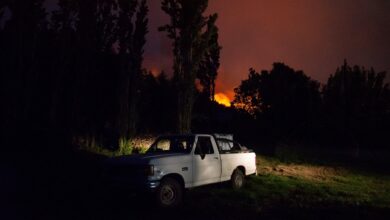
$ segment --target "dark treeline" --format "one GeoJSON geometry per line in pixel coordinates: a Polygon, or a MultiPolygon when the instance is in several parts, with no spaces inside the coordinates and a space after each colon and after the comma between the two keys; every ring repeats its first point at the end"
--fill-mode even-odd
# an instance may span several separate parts
{"type": "Polygon", "coordinates": [[[1,97],[2,101],[1,124],[4,135],[24,136],[34,133],[30,136],[51,134],[63,136],[68,141],[74,135],[99,136],[107,130],[119,137],[129,137],[136,132],[136,128],[140,86],[143,76],[142,68],[143,52],[148,21],[147,17],[148,9],[145,0],[89,0],[85,1],[67,0],[59,0],[57,9],[50,14],[44,9],[41,0],[28,1],[16,0],[0,5],[3,12],[7,8],[11,14],[1,30],[0,53],[1,67],[1,97]]]}
{"type": "Polygon", "coordinates": [[[148,8],[145,0],[60,0],[56,10],[49,13],[44,9],[42,0],[15,0],[0,2],[0,75],[1,120],[2,142],[29,141],[53,138],[63,140],[66,147],[74,137],[94,138],[98,141],[109,135],[111,139],[129,138],[138,134],[154,134],[180,132],[231,133],[244,142],[268,145],[274,145],[280,142],[314,144],[329,147],[385,147],[390,123],[390,96],[389,85],[385,83],[385,73],[379,73],[356,66],[352,67],[345,62],[329,79],[325,86],[309,78],[304,72],[295,70],[282,63],[275,63],[273,70],[258,72],[251,68],[248,77],[235,90],[236,95],[232,107],[228,108],[214,102],[215,85],[221,48],[218,43],[218,28],[214,25],[218,15],[203,16],[208,1],[164,0],[161,9],[171,17],[171,23],[160,28],[171,39],[174,57],[172,74],[161,73],[157,77],[142,68],[143,49],[148,31],[148,8]],[[11,13],[10,17],[3,16],[6,9],[11,13]]]}
{"type": "Polygon", "coordinates": [[[281,142],[288,144],[296,144],[302,146],[309,145],[318,147],[349,148],[359,149],[364,148],[369,149],[388,148],[387,136],[390,132],[390,91],[389,84],[385,82],[386,72],[377,73],[374,69],[367,70],[363,67],[355,66],[351,67],[345,60],[343,65],[337,69],[335,73],[330,76],[326,84],[322,86],[316,81],[311,79],[301,71],[296,71],[282,63],[275,63],[271,71],[256,72],[254,69],[250,69],[248,79],[242,81],[241,85],[235,89],[236,93],[234,103],[237,108],[249,113],[253,119],[250,128],[260,135],[263,143],[274,145],[281,142]]]}
{"type": "Polygon", "coordinates": [[[59,0],[56,10],[49,12],[45,9],[41,0],[24,1],[20,0],[2,1],[0,8],[0,26],[1,119],[2,140],[10,144],[21,138],[27,142],[40,141],[50,138],[63,140],[65,146],[77,136],[102,142],[106,139],[127,139],[137,134],[148,133],[189,132],[193,105],[196,91],[194,82],[197,77],[207,97],[213,97],[219,60],[218,30],[214,24],[217,15],[206,17],[201,14],[206,10],[208,1],[163,1],[162,8],[175,22],[160,28],[172,39],[175,57],[173,78],[163,73],[156,77],[142,68],[143,56],[143,49],[148,31],[148,8],[145,0],[59,0]],[[192,25],[197,26],[191,29],[185,28],[192,25]],[[184,56],[190,59],[179,59],[184,56]],[[6,17],[6,10],[10,15],[6,17]]]}

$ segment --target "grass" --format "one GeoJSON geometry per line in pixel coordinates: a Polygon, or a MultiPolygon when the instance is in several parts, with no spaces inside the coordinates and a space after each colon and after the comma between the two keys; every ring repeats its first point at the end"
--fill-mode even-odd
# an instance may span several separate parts
{"type": "Polygon", "coordinates": [[[85,137],[75,137],[73,141],[75,146],[78,146],[79,150],[86,151],[91,153],[108,157],[114,157],[126,155],[130,155],[134,153],[141,153],[141,154],[145,153],[150,145],[154,141],[154,137],[150,136],[142,137],[136,137],[131,139],[121,138],[118,141],[118,149],[114,150],[110,150],[106,147],[103,146],[102,141],[97,138],[93,136],[85,137]]]}
{"type": "MultiPolygon", "coordinates": [[[[200,204],[211,204],[207,201],[201,201],[204,199],[211,200],[213,205],[217,207],[238,207],[244,209],[248,209],[255,212],[262,210],[272,209],[273,207],[282,205],[291,208],[302,208],[335,206],[342,207],[346,206],[351,207],[359,207],[390,208],[390,176],[366,171],[343,167],[339,165],[318,165],[298,160],[283,158],[279,159],[258,154],[257,159],[258,176],[252,176],[248,178],[244,189],[235,191],[227,187],[212,186],[196,188],[190,192],[190,198],[198,199],[200,204]]],[[[108,156],[114,156],[125,155],[133,153],[134,147],[134,141],[124,140],[120,144],[120,149],[115,152],[101,150],[101,147],[99,153],[108,156]]],[[[146,147],[141,147],[139,153],[143,153],[146,147]]]]}
{"type": "Polygon", "coordinates": [[[264,212],[275,209],[279,210],[281,207],[289,209],[318,209],[332,207],[340,208],[347,207],[357,209],[361,208],[390,209],[390,177],[364,173],[354,170],[350,170],[340,167],[330,167],[305,164],[284,163],[274,158],[266,157],[258,155],[257,159],[259,175],[248,178],[245,189],[237,191],[232,190],[227,187],[211,187],[199,188],[191,192],[195,198],[202,200],[202,198],[207,198],[207,204],[213,204],[216,209],[229,207],[258,214],[264,212]]]}
{"type": "MultiPolygon", "coordinates": [[[[83,188],[77,185],[74,189],[84,193],[76,194],[81,197],[80,209],[91,219],[156,219],[168,217],[174,219],[311,219],[389,219],[390,211],[390,176],[381,174],[338,166],[321,164],[321,165],[292,161],[284,162],[276,158],[257,155],[257,162],[259,175],[248,177],[245,187],[240,190],[234,190],[227,184],[217,184],[194,188],[186,192],[184,203],[180,209],[170,210],[161,210],[152,205],[153,198],[143,194],[139,197],[134,196],[135,192],[121,191],[95,191],[90,189],[90,182],[93,178],[83,176],[86,180],[83,188]]],[[[81,160],[93,168],[92,163],[81,160]]],[[[73,194],[69,200],[74,201],[73,194]]],[[[89,173],[87,168],[84,173],[89,173]]]]}

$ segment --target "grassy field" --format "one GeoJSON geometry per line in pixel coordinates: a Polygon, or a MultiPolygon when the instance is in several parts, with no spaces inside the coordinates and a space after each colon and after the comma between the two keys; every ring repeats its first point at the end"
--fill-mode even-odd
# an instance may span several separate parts
{"type": "MultiPolygon", "coordinates": [[[[329,166],[308,164],[284,163],[274,158],[258,155],[257,160],[259,175],[248,178],[244,189],[235,191],[230,188],[228,183],[224,184],[218,184],[192,189],[187,192],[183,206],[177,210],[160,210],[152,206],[151,197],[123,197],[127,193],[121,192],[113,193],[109,203],[114,205],[116,210],[115,215],[119,219],[125,216],[134,219],[152,219],[169,216],[173,219],[268,219],[378,219],[388,219],[390,212],[390,176],[386,175],[334,166],[329,166]]],[[[113,214],[108,210],[107,215],[113,214]]]]}
{"type": "MultiPolygon", "coordinates": [[[[257,155],[257,162],[259,175],[248,177],[245,188],[236,191],[230,188],[229,183],[211,185],[197,188],[187,191],[183,205],[175,210],[161,210],[154,206],[152,197],[145,194],[135,195],[128,191],[118,191],[105,188],[96,188],[97,178],[99,174],[98,165],[105,157],[98,157],[87,153],[71,160],[67,159],[63,161],[54,160],[62,169],[44,166],[36,170],[46,167],[52,169],[53,176],[46,176],[47,172],[42,172],[42,178],[35,185],[40,188],[30,191],[31,198],[40,198],[32,206],[28,205],[25,209],[30,209],[38,219],[168,219],[287,219],[390,219],[390,175],[362,169],[335,165],[320,165],[291,161],[287,163],[271,157],[257,155]]],[[[37,179],[37,173],[33,174],[31,178],[37,179]]]]}
{"type": "MultiPolygon", "coordinates": [[[[248,178],[245,189],[235,191],[224,185],[218,185],[194,189],[188,193],[186,203],[187,209],[204,210],[224,210],[220,212],[212,212],[216,218],[244,216],[248,218],[266,217],[271,218],[321,218],[325,219],[331,217],[347,218],[352,217],[361,219],[384,218],[388,217],[390,206],[390,176],[385,176],[381,174],[370,173],[338,167],[331,167],[306,164],[283,163],[276,159],[258,155],[258,165],[259,175],[248,178]]],[[[205,215],[210,213],[205,211],[205,215]]]]}

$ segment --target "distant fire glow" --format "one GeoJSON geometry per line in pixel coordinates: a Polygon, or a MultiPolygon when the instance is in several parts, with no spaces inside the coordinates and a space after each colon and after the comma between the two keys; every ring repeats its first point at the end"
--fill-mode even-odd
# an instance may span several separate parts
{"type": "Polygon", "coordinates": [[[161,72],[157,67],[153,67],[150,69],[150,73],[151,72],[153,76],[157,77],[161,72]]]}
{"type": "Polygon", "coordinates": [[[215,101],[218,103],[227,107],[230,107],[231,106],[231,102],[229,98],[223,93],[218,93],[214,95],[215,101]]]}

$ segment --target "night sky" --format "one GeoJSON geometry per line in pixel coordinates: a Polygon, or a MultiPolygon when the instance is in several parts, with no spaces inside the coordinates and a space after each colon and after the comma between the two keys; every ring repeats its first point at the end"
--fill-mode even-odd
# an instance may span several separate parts
{"type": "MultiPolygon", "coordinates": [[[[367,67],[373,67],[378,71],[385,71],[390,72],[390,0],[210,0],[208,13],[216,12],[220,15],[217,24],[220,30],[220,43],[223,48],[221,52],[221,66],[217,82],[217,92],[222,92],[233,98],[233,89],[239,85],[241,80],[246,78],[250,67],[259,70],[272,68],[272,63],[278,61],[283,62],[296,69],[302,70],[313,79],[325,83],[329,75],[335,72],[336,67],[341,66],[345,57],[351,65],[357,64],[367,67]]],[[[156,28],[168,22],[168,18],[160,9],[160,0],[149,0],[150,10],[150,31],[147,42],[144,66],[156,72],[162,69],[171,73],[172,59],[171,42],[165,37],[165,33],[159,33],[156,28]]]]}
{"type": "MultiPolygon", "coordinates": [[[[351,65],[356,64],[374,68],[378,71],[385,71],[390,72],[390,0],[210,0],[208,13],[219,13],[217,24],[220,30],[220,43],[223,48],[221,52],[221,65],[217,82],[217,90],[233,98],[233,89],[239,85],[241,80],[246,78],[250,67],[260,70],[265,69],[271,69],[274,62],[283,62],[295,69],[302,70],[313,79],[325,83],[329,75],[335,72],[336,68],[341,65],[346,58],[351,65]]],[[[171,42],[163,33],[156,31],[159,26],[168,23],[169,19],[160,9],[160,0],[148,0],[150,11],[150,19],[148,39],[145,50],[145,59],[144,66],[156,73],[164,69],[170,75],[172,64],[171,42]]]]}

